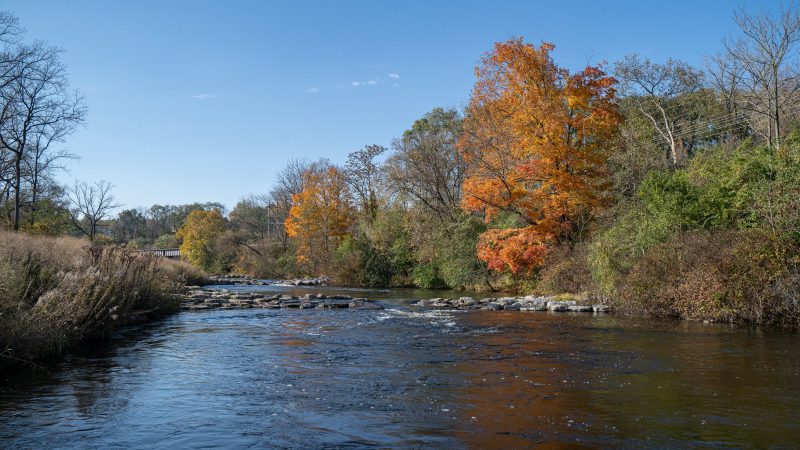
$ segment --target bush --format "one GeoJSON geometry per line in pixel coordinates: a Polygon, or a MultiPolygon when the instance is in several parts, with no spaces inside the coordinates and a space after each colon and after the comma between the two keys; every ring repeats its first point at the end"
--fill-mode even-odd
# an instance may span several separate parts
{"type": "Polygon", "coordinates": [[[580,243],[573,246],[565,244],[553,250],[547,257],[542,269],[539,274],[539,280],[536,287],[536,291],[542,294],[549,295],[565,293],[584,293],[596,290],[592,282],[592,276],[588,266],[586,246],[580,243]]]}
{"type": "Polygon", "coordinates": [[[621,281],[616,299],[620,310],[659,316],[671,316],[685,319],[761,323],[800,323],[800,275],[797,258],[798,248],[794,243],[779,240],[769,233],[758,230],[747,231],[695,232],[680,234],[666,242],[653,247],[635,263],[625,278],[621,281]]]}

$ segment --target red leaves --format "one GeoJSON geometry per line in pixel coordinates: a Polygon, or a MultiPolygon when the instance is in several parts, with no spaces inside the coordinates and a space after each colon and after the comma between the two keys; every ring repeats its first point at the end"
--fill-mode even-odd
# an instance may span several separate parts
{"type": "Polygon", "coordinates": [[[487,262],[489,268],[498,271],[507,271],[519,275],[528,275],[534,269],[541,265],[548,251],[546,240],[532,227],[525,228],[493,229],[484,232],[478,243],[477,252],[479,258],[487,262]]]}

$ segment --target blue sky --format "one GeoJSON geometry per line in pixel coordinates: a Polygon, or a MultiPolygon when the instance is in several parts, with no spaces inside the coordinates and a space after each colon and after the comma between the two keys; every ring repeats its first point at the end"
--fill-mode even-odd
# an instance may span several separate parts
{"type": "MultiPolygon", "coordinates": [[[[268,192],[276,174],[291,157],[326,158],[342,163],[349,152],[369,144],[388,145],[425,112],[437,106],[462,106],[468,101],[476,61],[497,41],[520,35],[530,42],[549,41],[556,44],[556,61],[572,69],[604,60],[612,62],[634,51],[658,61],[673,56],[697,65],[721,48],[721,39],[736,32],[730,15],[737,4],[729,1],[690,1],[652,2],[629,1],[417,2],[361,1],[291,2],[243,1],[74,1],[0,0],[0,8],[17,14],[31,39],[43,39],[64,49],[72,83],[85,96],[89,110],[86,124],[64,144],[81,158],[63,178],[92,181],[104,179],[114,183],[117,200],[130,207],[218,200],[231,208],[244,194],[268,192]]],[[[778,2],[744,3],[748,9],[777,8],[778,2]]]]}

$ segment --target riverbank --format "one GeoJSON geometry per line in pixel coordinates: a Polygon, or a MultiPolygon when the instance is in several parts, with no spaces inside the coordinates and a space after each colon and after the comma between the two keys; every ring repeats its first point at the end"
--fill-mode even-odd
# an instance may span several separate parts
{"type": "Polygon", "coordinates": [[[177,311],[180,304],[171,293],[185,283],[200,283],[205,281],[202,273],[186,264],[112,246],[91,246],[87,241],[75,238],[34,236],[18,233],[0,232],[0,369],[17,364],[30,364],[59,354],[87,340],[107,337],[115,329],[123,325],[144,321],[177,311]]]}

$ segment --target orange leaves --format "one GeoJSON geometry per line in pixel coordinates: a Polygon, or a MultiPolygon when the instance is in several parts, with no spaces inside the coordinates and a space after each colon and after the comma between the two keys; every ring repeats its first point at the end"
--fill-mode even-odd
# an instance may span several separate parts
{"type": "Polygon", "coordinates": [[[297,262],[313,271],[314,275],[325,274],[328,269],[327,265],[332,253],[344,237],[348,235],[353,224],[354,210],[344,174],[334,166],[309,171],[304,174],[304,190],[292,196],[292,204],[285,225],[286,233],[297,242],[297,262]]]}
{"type": "Polygon", "coordinates": [[[478,257],[486,262],[490,269],[503,272],[507,271],[516,274],[529,274],[532,269],[541,265],[548,251],[547,243],[542,240],[538,232],[530,226],[523,228],[499,229],[491,229],[482,234],[478,243],[477,250],[478,257]]]}
{"type": "Polygon", "coordinates": [[[604,204],[607,183],[605,147],[616,133],[620,119],[615,102],[615,80],[596,67],[588,67],[574,75],[557,66],[550,55],[554,46],[548,42],[536,47],[517,39],[495,44],[494,52],[485,55],[476,71],[477,78],[464,126],[465,131],[459,146],[471,167],[464,185],[463,208],[485,214],[487,222],[501,213],[510,214],[525,225],[516,230],[489,230],[478,254],[495,270],[527,271],[541,263],[547,242],[568,239],[577,217],[590,215],[604,204]]]}

